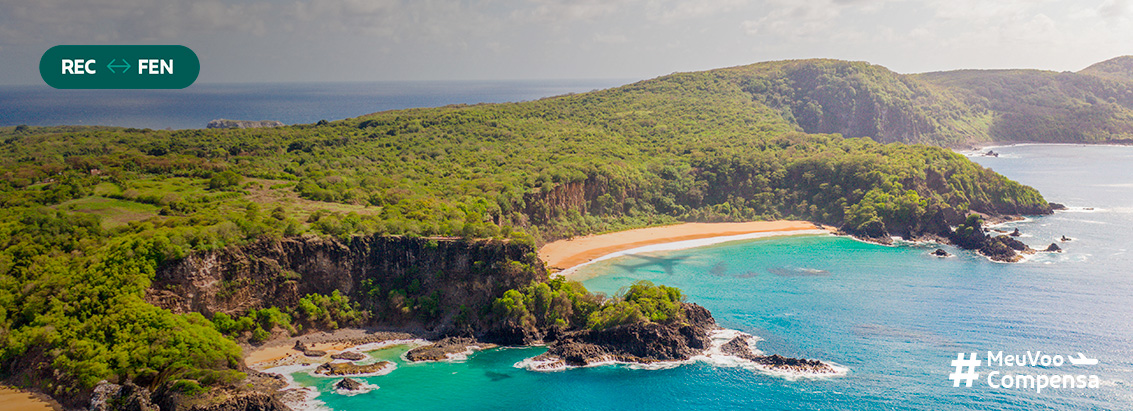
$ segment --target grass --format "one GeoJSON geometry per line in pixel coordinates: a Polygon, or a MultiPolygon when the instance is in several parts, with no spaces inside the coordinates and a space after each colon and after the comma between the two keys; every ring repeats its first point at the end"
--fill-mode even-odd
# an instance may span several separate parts
{"type": "Polygon", "coordinates": [[[158,207],[152,205],[130,201],[114,199],[97,196],[90,196],[79,199],[71,200],[54,206],[59,209],[68,210],[72,212],[94,214],[101,217],[101,224],[103,228],[109,229],[126,225],[131,222],[144,220],[158,215],[158,207]]]}

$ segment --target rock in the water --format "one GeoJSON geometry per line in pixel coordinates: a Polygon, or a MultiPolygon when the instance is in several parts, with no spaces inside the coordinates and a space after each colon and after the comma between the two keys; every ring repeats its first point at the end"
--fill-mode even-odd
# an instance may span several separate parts
{"type": "Polygon", "coordinates": [[[1018,252],[1034,252],[1023,243],[1008,236],[997,236],[990,239],[979,249],[980,253],[995,261],[1006,262],[1019,262],[1022,258],[1018,252]]]}
{"type": "Polygon", "coordinates": [[[1051,202],[1049,204],[1052,210],[1065,210],[1068,208],[1064,205],[1059,203],[1055,203],[1051,202]]]}
{"type": "Polygon", "coordinates": [[[362,360],[366,358],[366,355],[358,352],[350,351],[346,351],[331,355],[332,360],[333,359],[356,361],[362,360]]]}
{"type": "Polygon", "coordinates": [[[984,156],[989,157],[997,157],[1000,155],[992,150],[988,150],[984,155],[984,156]]]}
{"type": "Polygon", "coordinates": [[[238,120],[217,119],[209,122],[206,127],[210,129],[228,129],[237,128],[241,129],[246,128],[268,128],[285,126],[282,122],[271,120],[256,121],[238,120]]]}
{"type": "Polygon", "coordinates": [[[1013,237],[1018,237],[1022,235],[1022,234],[1018,228],[1014,228],[1016,229],[1011,233],[1009,235],[1013,237]]]}
{"type": "Polygon", "coordinates": [[[315,373],[323,375],[340,376],[365,374],[376,373],[392,363],[385,361],[381,361],[376,363],[361,365],[350,363],[325,363],[316,368],[315,373]]]}
{"type": "Polygon", "coordinates": [[[1051,243],[1047,248],[1042,251],[1049,252],[1061,252],[1062,250],[1057,244],[1053,243],[1051,243]]]}
{"type": "Polygon", "coordinates": [[[406,358],[411,361],[440,361],[447,360],[451,355],[463,353],[473,348],[480,349],[486,349],[495,348],[494,344],[481,343],[473,338],[467,337],[448,337],[432,344],[418,347],[415,348],[406,353],[406,358]]]}
{"type": "Polygon", "coordinates": [[[837,372],[831,366],[817,360],[784,357],[777,354],[769,356],[758,355],[753,352],[748,342],[749,336],[739,336],[721,346],[721,351],[726,354],[749,360],[773,370],[819,374],[831,374],[837,372]]]}
{"type": "Polygon", "coordinates": [[[1062,235],[1060,241],[1063,242],[1067,242],[1072,241],[1072,239],[1067,237],[1064,235],[1062,235]]]}
{"type": "Polygon", "coordinates": [[[942,249],[938,248],[932,254],[932,255],[940,257],[947,257],[951,255],[951,254],[946,251],[942,249]]]}
{"type": "Polygon", "coordinates": [[[345,378],[335,383],[334,387],[340,390],[355,391],[363,388],[363,384],[357,381],[350,378],[345,378]]]}

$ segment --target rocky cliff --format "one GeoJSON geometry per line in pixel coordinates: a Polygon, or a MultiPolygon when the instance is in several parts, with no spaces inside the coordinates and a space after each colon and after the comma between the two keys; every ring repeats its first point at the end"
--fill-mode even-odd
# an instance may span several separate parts
{"type": "Polygon", "coordinates": [[[485,329],[487,320],[483,315],[494,299],[505,291],[547,278],[546,270],[531,246],[492,240],[470,240],[450,238],[417,238],[386,236],[353,237],[348,241],[311,237],[297,237],[263,241],[246,246],[195,254],[160,267],[146,296],[149,303],[178,312],[199,312],[210,318],[216,312],[239,315],[253,309],[296,306],[300,298],[310,294],[330,294],[336,290],[374,312],[377,324],[424,327],[426,331],[440,333],[467,333],[485,329]]]}

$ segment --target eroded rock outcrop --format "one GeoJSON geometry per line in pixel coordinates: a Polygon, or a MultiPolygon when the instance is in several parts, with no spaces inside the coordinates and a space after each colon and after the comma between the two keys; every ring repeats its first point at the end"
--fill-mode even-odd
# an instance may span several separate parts
{"type": "Polygon", "coordinates": [[[290,409],[272,395],[252,390],[229,389],[211,390],[202,394],[186,395],[178,391],[172,382],[163,383],[155,392],[128,382],[120,385],[102,381],[96,387],[92,395],[89,410],[94,411],[290,411],[290,409]]]}
{"type": "Polygon", "coordinates": [[[334,388],[338,390],[353,391],[361,390],[363,388],[363,384],[357,381],[350,378],[344,378],[334,384],[334,388]]]}
{"type": "Polygon", "coordinates": [[[751,361],[770,370],[796,373],[815,374],[833,374],[837,372],[834,368],[818,360],[784,357],[777,354],[768,356],[757,354],[752,350],[749,340],[751,336],[743,335],[735,338],[721,346],[721,352],[751,361]]]}
{"type": "Polygon", "coordinates": [[[596,363],[614,361],[636,363],[650,363],[662,361],[682,361],[704,352],[709,345],[708,331],[716,328],[715,321],[707,310],[695,304],[683,303],[684,319],[667,323],[646,322],[616,326],[603,330],[584,330],[565,333],[549,346],[548,351],[533,360],[544,362],[560,361],[566,366],[584,366],[596,363]]]}
{"type": "Polygon", "coordinates": [[[317,367],[314,372],[317,374],[332,376],[348,376],[355,375],[372,374],[380,372],[393,364],[388,361],[379,361],[379,362],[368,364],[358,364],[350,362],[336,363],[325,363],[317,367]]]}
{"type": "Polygon", "coordinates": [[[480,342],[473,338],[469,337],[448,337],[431,344],[414,348],[406,353],[406,358],[411,361],[443,361],[472,350],[482,350],[497,347],[493,344],[480,342]]]}
{"type": "Polygon", "coordinates": [[[252,309],[296,306],[300,298],[309,294],[328,295],[337,290],[373,313],[376,323],[394,325],[418,324],[435,333],[478,334],[491,327],[476,308],[488,306],[506,290],[519,288],[547,277],[546,270],[531,246],[496,240],[474,240],[443,238],[414,238],[387,236],[355,237],[348,241],[311,237],[295,237],[263,241],[245,246],[194,254],[160,267],[145,297],[149,303],[176,312],[200,312],[208,318],[218,312],[239,316],[252,309]],[[368,298],[374,292],[391,298],[368,298]]]}

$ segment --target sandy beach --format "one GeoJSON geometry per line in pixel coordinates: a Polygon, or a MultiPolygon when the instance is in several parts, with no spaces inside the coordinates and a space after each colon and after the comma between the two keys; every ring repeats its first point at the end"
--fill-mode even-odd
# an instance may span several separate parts
{"type": "Polygon", "coordinates": [[[771,221],[732,223],[688,223],[666,226],[637,229],[605,234],[588,236],[556,241],[545,245],[539,251],[539,256],[552,271],[565,270],[588,262],[594,259],[621,251],[629,250],[645,246],[717,237],[734,236],[757,233],[767,233],[803,231],[820,229],[809,221],[771,221]]]}
{"type": "Polygon", "coordinates": [[[317,362],[316,359],[307,358],[300,352],[294,349],[295,343],[300,340],[311,350],[324,351],[330,354],[338,353],[353,347],[365,344],[394,340],[406,340],[418,338],[415,334],[392,331],[385,331],[361,328],[347,328],[328,332],[321,332],[283,339],[275,340],[259,347],[245,346],[244,361],[246,365],[255,368],[300,362],[317,362]]]}
{"type": "Polygon", "coordinates": [[[62,410],[63,408],[57,403],[43,395],[39,395],[4,386],[0,386],[0,411],[41,411],[62,410]]]}

